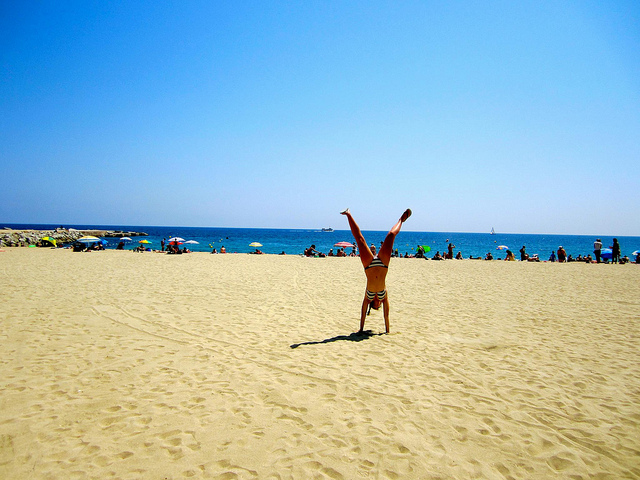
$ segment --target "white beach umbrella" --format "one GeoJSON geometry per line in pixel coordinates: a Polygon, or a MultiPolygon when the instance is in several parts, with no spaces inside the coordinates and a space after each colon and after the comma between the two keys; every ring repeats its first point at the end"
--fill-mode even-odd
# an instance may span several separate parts
{"type": "Polygon", "coordinates": [[[184,244],[198,244],[200,243],[194,240],[188,240],[190,241],[185,241],[184,244]]]}
{"type": "Polygon", "coordinates": [[[83,243],[85,243],[87,244],[100,242],[100,240],[98,237],[92,236],[85,236],[80,238],[76,241],[83,243]]]}

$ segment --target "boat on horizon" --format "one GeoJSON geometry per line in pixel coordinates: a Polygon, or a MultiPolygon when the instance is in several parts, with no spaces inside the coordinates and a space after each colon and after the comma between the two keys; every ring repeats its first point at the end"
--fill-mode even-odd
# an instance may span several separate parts
{"type": "Polygon", "coordinates": [[[489,234],[494,235],[495,235],[495,232],[493,227],[492,226],[491,233],[489,234]]]}
{"type": "Polygon", "coordinates": [[[334,229],[330,227],[326,227],[328,228],[322,228],[321,231],[324,232],[334,232],[334,229]]]}

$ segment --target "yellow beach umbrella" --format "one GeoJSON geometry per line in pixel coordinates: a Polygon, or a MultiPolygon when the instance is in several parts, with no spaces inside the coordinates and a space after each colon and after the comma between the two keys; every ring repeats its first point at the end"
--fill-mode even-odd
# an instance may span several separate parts
{"type": "Polygon", "coordinates": [[[51,243],[53,246],[57,246],[57,241],[54,239],[48,236],[46,236],[41,239],[42,240],[51,243]]]}
{"type": "Polygon", "coordinates": [[[139,243],[144,244],[150,244],[151,242],[145,239],[140,241],[139,242],[139,243]]]}
{"type": "Polygon", "coordinates": [[[249,244],[250,247],[254,247],[255,248],[264,246],[261,243],[257,242],[251,242],[253,243],[249,244]]]}

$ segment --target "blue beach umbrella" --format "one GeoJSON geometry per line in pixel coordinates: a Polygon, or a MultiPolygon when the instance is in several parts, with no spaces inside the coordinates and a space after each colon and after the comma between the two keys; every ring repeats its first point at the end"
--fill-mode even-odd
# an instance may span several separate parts
{"type": "Polygon", "coordinates": [[[608,248],[605,248],[601,249],[601,258],[607,260],[611,260],[612,258],[612,250],[608,248]]]}

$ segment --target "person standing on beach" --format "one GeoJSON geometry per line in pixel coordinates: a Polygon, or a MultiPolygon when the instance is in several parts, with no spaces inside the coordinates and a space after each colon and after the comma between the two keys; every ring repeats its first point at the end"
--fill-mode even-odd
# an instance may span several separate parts
{"type": "Polygon", "coordinates": [[[165,250],[165,239],[163,238],[161,242],[161,251],[164,252],[165,250]]]}
{"type": "Polygon", "coordinates": [[[451,243],[449,243],[448,246],[448,252],[446,258],[449,259],[453,259],[453,250],[455,247],[456,246],[451,243]]]}
{"type": "Polygon", "coordinates": [[[382,244],[380,251],[376,256],[376,246],[368,246],[358,225],[348,209],[340,213],[347,217],[351,231],[356,241],[367,280],[364,298],[361,309],[360,326],[359,333],[363,332],[366,317],[371,308],[378,309],[382,303],[384,316],[386,333],[390,333],[389,316],[389,301],[385,281],[396,235],[400,232],[402,224],[412,215],[411,209],[406,210],[398,221],[390,230],[382,244]]]}
{"type": "Polygon", "coordinates": [[[601,263],[601,254],[602,244],[601,239],[597,238],[595,242],[594,243],[594,252],[596,259],[596,263],[601,263]]]}
{"type": "Polygon", "coordinates": [[[526,261],[528,258],[528,254],[527,256],[525,245],[522,245],[524,246],[520,249],[520,253],[521,261],[526,261]]]}
{"type": "Polygon", "coordinates": [[[621,249],[619,244],[617,238],[613,238],[613,244],[611,248],[612,252],[612,263],[616,263],[617,264],[620,260],[621,253],[621,249]]]}

